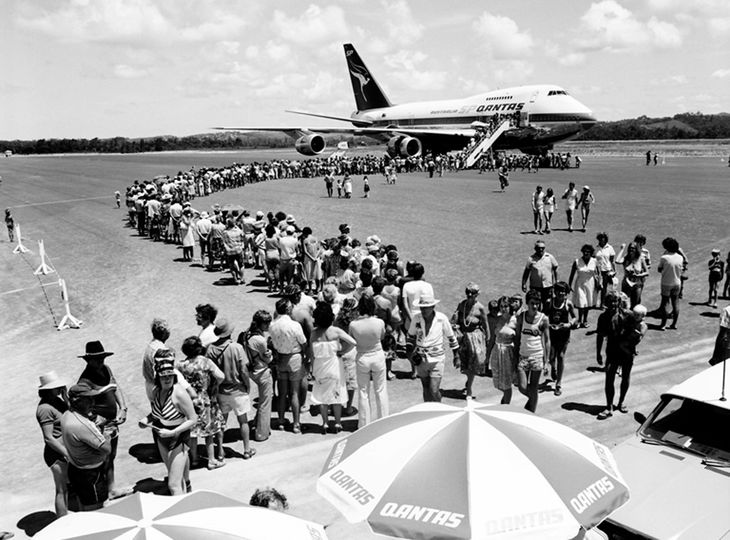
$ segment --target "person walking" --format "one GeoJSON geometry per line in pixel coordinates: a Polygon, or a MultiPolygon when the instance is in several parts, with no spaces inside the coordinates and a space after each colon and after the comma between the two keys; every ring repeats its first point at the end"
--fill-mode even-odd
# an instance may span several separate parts
{"type": "Polygon", "coordinates": [[[554,287],[554,295],[545,310],[545,314],[548,318],[550,342],[549,360],[551,368],[551,378],[554,383],[554,395],[559,397],[562,393],[562,378],[564,370],[564,361],[570,339],[571,330],[576,320],[574,306],[567,296],[570,289],[566,282],[557,282],[554,287]]]}
{"type": "Polygon", "coordinates": [[[601,366],[601,350],[604,339],[606,340],[606,377],[605,384],[606,408],[598,414],[597,418],[602,421],[612,416],[615,409],[623,413],[629,412],[625,402],[630,383],[630,376],[634,358],[637,353],[636,347],[646,334],[647,326],[643,321],[647,311],[645,307],[639,304],[630,311],[619,306],[618,296],[613,293],[606,296],[606,309],[599,317],[596,337],[597,359],[601,366]],[[615,376],[621,368],[621,380],[618,404],[614,405],[615,389],[615,376]]]}
{"type": "Polygon", "coordinates": [[[575,182],[570,182],[568,188],[564,192],[561,198],[565,200],[565,206],[568,229],[569,232],[573,232],[574,214],[577,204],[579,194],[575,188],[575,182]]]}
{"type": "Polygon", "coordinates": [[[598,244],[594,251],[597,267],[601,277],[601,282],[603,286],[600,291],[599,307],[603,305],[606,292],[610,289],[616,290],[613,286],[616,270],[615,266],[616,258],[616,254],[614,249],[609,243],[609,239],[608,234],[604,232],[599,232],[596,237],[598,244]]]}
{"type": "Polygon", "coordinates": [[[471,282],[466,285],[465,292],[465,297],[458,305],[451,318],[451,323],[457,336],[459,344],[461,373],[467,376],[464,391],[467,399],[473,399],[473,383],[476,376],[486,376],[488,371],[487,356],[487,344],[490,339],[490,332],[487,323],[487,313],[485,307],[478,299],[480,288],[478,284],[471,282]]]}
{"type": "Polygon", "coordinates": [[[413,305],[421,311],[414,314],[408,329],[406,350],[408,359],[416,369],[417,376],[421,379],[424,402],[441,402],[440,385],[445,366],[445,340],[452,351],[454,368],[460,368],[459,347],[457,340],[447,316],[440,312],[436,311],[435,306],[441,301],[436,299],[430,294],[423,294],[413,305]]]}
{"type": "Polygon", "coordinates": [[[522,291],[526,293],[529,285],[529,290],[534,290],[540,294],[542,305],[545,306],[552,296],[552,287],[558,280],[558,264],[554,256],[546,252],[546,245],[542,240],[538,240],[534,246],[534,253],[529,257],[522,275],[522,291]]]}
{"type": "Polygon", "coordinates": [[[243,255],[244,247],[244,236],[243,232],[236,224],[233,218],[228,218],[226,222],[226,227],[222,234],[222,241],[234,285],[239,285],[245,283],[244,278],[244,259],[243,255]]]}
{"type": "Polygon", "coordinates": [[[595,202],[595,198],[589,186],[583,186],[583,190],[577,202],[577,207],[579,207],[581,212],[581,216],[582,232],[585,232],[589,217],[592,204],[595,202]]]}
{"type": "Polygon", "coordinates": [[[546,358],[550,350],[550,342],[548,318],[540,310],[542,305],[540,295],[537,291],[531,290],[526,295],[527,310],[517,315],[515,342],[515,354],[519,359],[517,366],[518,384],[519,391],[528,398],[524,408],[534,413],[537,408],[540,376],[547,366],[546,358]]]}
{"type": "Polygon", "coordinates": [[[512,388],[516,381],[516,363],[514,355],[514,349],[516,330],[516,318],[515,313],[511,308],[510,298],[503,296],[498,301],[498,318],[495,325],[494,335],[495,335],[494,345],[490,353],[489,361],[494,387],[502,392],[501,404],[510,404],[512,396],[512,388]]]}
{"type": "Polygon", "coordinates": [[[551,233],[551,222],[555,209],[555,196],[552,188],[548,187],[545,194],[544,201],[544,233],[549,234],[551,233]]]}
{"type": "Polygon", "coordinates": [[[572,285],[573,295],[572,301],[578,312],[578,326],[581,328],[588,328],[587,318],[589,310],[595,307],[598,294],[602,287],[601,279],[601,275],[598,270],[596,260],[593,256],[594,252],[594,248],[589,244],[584,244],[581,249],[582,256],[574,261],[570,273],[568,284],[572,285]]]}
{"type": "Polygon", "coordinates": [[[716,248],[711,251],[711,258],[708,262],[708,306],[715,308],[717,307],[718,291],[718,287],[722,280],[725,270],[724,261],[721,260],[720,255],[720,250],[716,248]]]}
{"type": "Polygon", "coordinates": [[[648,269],[645,258],[641,254],[641,250],[639,246],[636,242],[631,242],[627,247],[623,243],[616,258],[616,262],[624,267],[624,272],[621,284],[621,291],[628,296],[632,308],[636,305],[641,303],[641,298],[645,280],[648,275],[648,269]]]}
{"type": "Polygon", "coordinates": [[[533,229],[534,234],[543,234],[543,227],[544,205],[545,194],[541,185],[538,185],[532,195],[531,200],[531,204],[533,215],[534,231],[533,229]]]}
{"type": "Polygon", "coordinates": [[[657,269],[661,276],[661,301],[658,309],[661,319],[659,330],[665,330],[668,317],[667,306],[671,303],[672,311],[672,323],[669,328],[676,329],[679,315],[679,309],[678,300],[680,293],[682,282],[682,276],[685,270],[685,259],[679,252],[679,245],[676,239],[668,237],[663,240],[662,245],[666,252],[661,256],[657,269]]]}
{"type": "Polygon", "coordinates": [[[14,242],[15,222],[14,218],[10,209],[11,208],[5,208],[5,221],[9,242],[14,242]]]}

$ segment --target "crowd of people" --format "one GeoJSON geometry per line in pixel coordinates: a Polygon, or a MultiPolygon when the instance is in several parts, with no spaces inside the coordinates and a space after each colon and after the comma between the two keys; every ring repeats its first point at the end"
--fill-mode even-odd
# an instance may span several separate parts
{"type": "MultiPolygon", "coordinates": [[[[464,377],[463,397],[473,398],[476,377],[490,377],[504,404],[512,403],[514,388],[525,397],[525,409],[536,412],[540,390],[551,390],[560,397],[567,351],[574,329],[590,327],[590,310],[601,310],[596,322],[596,369],[605,371],[606,408],[597,415],[601,421],[626,411],[631,371],[639,344],[647,331],[646,315],[661,319],[656,330],[677,329],[681,294],[689,263],[675,238],[665,238],[659,262],[661,305],[651,313],[642,304],[642,290],[653,266],[642,234],[615,251],[604,231],[597,234],[595,245],[586,243],[571,263],[568,280],[560,280],[559,263],[539,239],[522,272],[522,294],[504,295],[481,303],[479,285],[471,281],[453,312],[443,312],[423,264],[402,258],[398,247],[370,234],[362,244],[344,223],[337,234],[319,241],[310,227],[300,227],[292,214],[213,206],[211,213],[193,210],[188,180],[199,176],[194,174],[137,183],[128,190],[129,224],[154,238],[182,244],[185,257],[192,260],[197,246],[204,268],[225,267],[235,284],[244,284],[244,270],[260,274],[278,298],[270,308],[256,311],[248,323],[238,327],[209,303],[195,307],[195,319],[200,331],[183,339],[178,351],[170,345],[170,324],[161,318],[151,321],[151,340],[142,354],[141,367],[150,413],[138,426],[149,431],[167,471],[167,488],[172,495],[190,491],[189,469],[202,464],[212,470],[225,466],[223,433],[233,411],[242,445],[241,459],[250,460],[274,429],[301,434],[303,409],[321,418],[320,433],[340,433],[344,417],[357,416],[357,428],[389,414],[389,381],[394,380],[393,364],[398,362],[408,378],[420,380],[423,401],[441,401],[441,383],[449,360],[464,377]],[[616,403],[615,378],[620,371],[621,381],[616,403]]],[[[126,397],[105,359],[112,355],[99,341],[91,341],[81,356],[86,363],[76,383],[69,387],[53,372],[41,376],[37,417],[45,444],[44,459],[54,477],[56,514],[66,513],[69,485],[83,510],[91,510],[130,491],[115,486],[114,464],[120,427],[127,419],[126,397]]],[[[720,282],[725,275],[724,296],[730,287],[730,265],[723,264],[719,250],[713,250],[709,263],[709,305],[716,305],[720,282]]],[[[570,228],[573,212],[594,202],[587,185],[580,196],[572,182],[563,195],[570,228]]],[[[533,196],[537,232],[551,230],[544,208],[555,204],[552,189],[540,197],[540,186],[533,196]],[[544,230],[537,218],[546,219],[544,230]]],[[[225,187],[238,178],[233,169],[220,176],[225,187]]],[[[584,229],[589,210],[582,213],[584,229]]]]}

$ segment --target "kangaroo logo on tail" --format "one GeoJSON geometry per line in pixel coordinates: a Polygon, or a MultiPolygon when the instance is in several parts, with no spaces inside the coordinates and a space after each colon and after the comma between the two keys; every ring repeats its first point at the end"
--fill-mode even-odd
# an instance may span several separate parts
{"type": "Polygon", "coordinates": [[[367,101],[367,96],[364,88],[371,80],[369,73],[365,67],[357,64],[350,60],[350,70],[351,75],[357,79],[360,85],[360,92],[364,100],[367,101]]]}
{"type": "Polygon", "coordinates": [[[390,107],[391,104],[366,66],[355,49],[351,44],[345,44],[344,48],[357,108],[360,111],[378,108],[390,107]]]}

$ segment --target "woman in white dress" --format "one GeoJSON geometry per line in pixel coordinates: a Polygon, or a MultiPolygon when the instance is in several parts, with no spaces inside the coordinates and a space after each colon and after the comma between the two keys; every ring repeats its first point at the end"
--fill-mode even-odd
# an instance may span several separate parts
{"type": "Polygon", "coordinates": [[[574,261],[570,274],[569,283],[573,292],[573,296],[572,301],[578,312],[578,318],[577,322],[579,327],[584,328],[588,327],[587,317],[589,309],[596,307],[598,294],[602,286],[600,273],[597,267],[597,262],[593,255],[595,251],[594,247],[589,244],[586,244],[581,247],[582,256],[574,261]]]}
{"type": "Polygon", "coordinates": [[[334,430],[338,434],[342,429],[341,423],[342,407],[348,400],[348,396],[344,363],[341,356],[354,348],[355,340],[340,328],[333,326],[334,316],[331,305],[325,302],[317,302],[313,315],[314,323],[314,328],[310,337],[309,354],[312,359],[312,371],[314,379],[311,397],[312,404],[319,405],[322,421],[322,433],[326,435],[328,424],[328,407],[332,406],[335,419],[334,430]]]}

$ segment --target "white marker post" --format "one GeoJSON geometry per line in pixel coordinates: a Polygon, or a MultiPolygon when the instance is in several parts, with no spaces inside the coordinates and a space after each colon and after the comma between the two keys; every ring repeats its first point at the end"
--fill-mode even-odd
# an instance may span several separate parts
{"type": "Polygon", "coordinates": [[[20,227],[17,223],[15,227],[15,232],[17,239],[17,244],[13,251],[14,254],[18,254],[27,253],[31,251],[25,247],[22,243],[22,239],[21,234],[20,227]]]}
{"type": "Polygon", "coordinates": [[[38,268],[35,270],[34,275],[38,275],[41,274],[46,275],[50,273],[55,273],[56,271],[53,267],[46,263],[44,244],[43,240],[38,240],[39,249],[39,253],[41,258],[41,262],[38,268]]]}
{"type": "Polygon", "coordinates": [[[58,326],[59,331],[64,329],[73,328],[80,328],[84,322],[76,318],[70,313],[70,309],[67,290],[65,280],[59,277],[59,285],[61,288],[61,295],[64,302],[65,310],[65,314],[58,326]]]}

